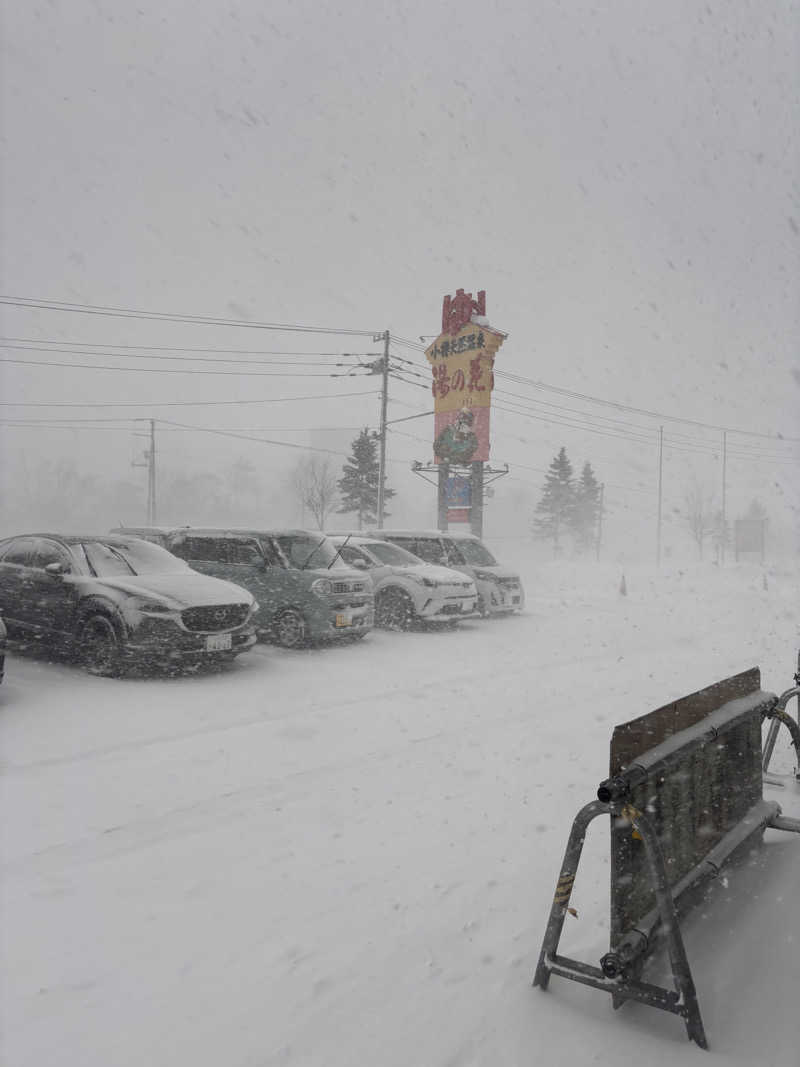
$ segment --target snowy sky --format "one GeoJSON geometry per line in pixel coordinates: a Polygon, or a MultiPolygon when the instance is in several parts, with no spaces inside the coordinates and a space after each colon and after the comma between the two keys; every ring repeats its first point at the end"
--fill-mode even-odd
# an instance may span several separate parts
{"type": "MultiPolygon", "coordinates": [[[[800,217],[796,116],[800,102],[800,8],[794,2],[615,3],[609,11],[588,1],[451,5],[424,3],[244,3],[55,1],[3,5],[2,161],[2,292],[7,295],[242,319],[392,332],[411,339],[438,332],[442,295],[459,287],[487,290],[489,320],[510,334],[497,368],[584,394],[704,422],[799,437],[800,217]]],[[[322,379],[209,377],[23,366],[2,365],[3,394],[17,402],[141,401],[147,418],[155,400],[241,399],[345,391],[343,383],[322,379]]],[[[306,351],[372,351],[364,339],[174,325],[3,307],[3,337],[79,342],[306,351]]],[[[561,443],[579,463],[589,456],[605,480],[620,486],[620,507],[636,503],[623,489],[653,485],[655,448],[496,411],[492,457],[533,487],[561,443]]],[[[232,429],[292,427],[284,439],[345,449],[353,433],[299,433],[297,428],[376,424],[378,400],[374,397],[298,404],[159,410],[161,417],[232,429]]],[[[15,454],[62,453],[103,471],[127,468],[133,446],[129,430],[103,433],[6,429],[2,439],[7,471],[16,471],[15,454]]],[[[744,506],[761,485],[792,496],[797,449],[754,440],[771,458],[744,461],[730,472],[744,506]]],[[[295,453],[194,435],[170,443],[172,463],[231,461],[239,452],[278,472],[295,460],[295,453]]],[[[410,495],[421,490],[404,468],[429,453],[430,421],[420,419],[390,444],[397,483],[410,495]]],[[[676,488],[696,466],[700,480],[719,481],[719,460],[704,452],[675,453],[676,488]]],[[[395,386],[394,418],[431,406],[421,388],[395,386]]],[[[525,387],[527,397],[614,418],[614,411],[525,387]]],[[[651,441],[660,421],[617,412],[625,423],[648,427],[651,441]]],[[[50,417],[54,409],[18,408],[15,418],[50,417]]],[[[675,424],[693,439],[720,436],[675,424]]],[[[3,358],[55,358],[4,350],[3,358]]],[[[84,409],[77,415],[119,415],[121,411],[84,409]]],[[[418,351],[397,347],[396,354],[421,361],[418,351]]]]}

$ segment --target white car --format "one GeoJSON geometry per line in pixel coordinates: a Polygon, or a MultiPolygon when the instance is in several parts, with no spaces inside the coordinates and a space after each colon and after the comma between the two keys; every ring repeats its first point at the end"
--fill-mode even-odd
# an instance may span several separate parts
{"type": "Polygon", "coordinates": [[[525,604],[525,594],[519,574],[500,565],[482,542],[472,534],[458,531],[381,529],[373,534],[412,553],[423,560],[444,565],[474,578],[478,594],[478,612],[483,616],[509,614],[523,611],[525,604]]]}
{"type": "Polygon", "coordinates": [[[406,629],[417,621],[452,622],[476,612],[477,590],[473,579],[453,569],[424,562],[414,555],[387,541],[354,536],[340,535],[331,538],[347,565],[364,570],[372,579],[375,598],[375,622],[377,626],[392,629],[406,629]]]}

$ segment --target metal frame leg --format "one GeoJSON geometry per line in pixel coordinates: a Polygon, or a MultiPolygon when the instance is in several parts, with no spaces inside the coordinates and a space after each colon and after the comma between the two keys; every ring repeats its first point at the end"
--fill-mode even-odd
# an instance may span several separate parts
{"type": "Polygon", "coordinates": [[[599,801],[594,801],[583,808],[574,819],[561,867],[548,921],[532,986],[547,990],[551,972],[550,962],[556,955],[569,902],[589,823],[599,815],[609,814],[609,806],[599,801]]]}
{"type": "Polygon", "coordinates": [[[665,937],[675,988],[679,995],[682,1015],[685,1021],[688,1037],[704,1050],[708,1047],[699,1007],[697,995],[680,928],[663,856],[656,832],[644,814],[629,807],[622,813],[627,817],[642,839],[646,852],[661,923],[661,930],[665,937]]]}

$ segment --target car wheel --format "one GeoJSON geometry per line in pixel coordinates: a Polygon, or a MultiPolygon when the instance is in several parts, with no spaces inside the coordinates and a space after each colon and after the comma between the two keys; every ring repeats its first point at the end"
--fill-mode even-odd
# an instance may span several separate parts
{"type": "Polygon", "coordinates": [[[307,627],[304,617],[297,609],[289,608],[281,612],[277,617],[274,623],[274,634],[277,644],[281,647],[288,649],[295,649],[303,647],[308,643],[307,627]]]}
{"type": "Polygon", "coordinates": [[[89,673],[105,677],[113,677],[121,674],[122,664],[122,640],[113,622],[107,615],[96,614],[88,617],[83,624],[80,631],[79,644],[84,666],[89,673]]]}
{"type": "Polygon", "coordinates": [[[403,591],[399,589],[388,589],[378,597],[375,610],[376,625],[386,629],[395,630],[408,630],[416,614],[410,597],[403,591]]]}

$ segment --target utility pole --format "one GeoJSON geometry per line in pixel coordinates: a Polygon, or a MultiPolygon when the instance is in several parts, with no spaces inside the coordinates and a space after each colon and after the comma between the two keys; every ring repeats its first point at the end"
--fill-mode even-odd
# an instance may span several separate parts
{"type": "MultiPolygon", "coordinates": [[[[157,521],[156,508],[156,456],[155,433],[155,419],[149,419],[149,448],[144,450],[143,461],[132,461],[131,466],[136,467],[146,467],[148,471],[146,525],[155,525],[157,521]]],[[[136,436],[146,436],[143,434],[136,434],[136,436]]]]}
{"type": "Polygon", "coordinates": [[[384,353],[382,363],[382,382],[380,428],[379,435],[380,442],[377,523],[379,529],[383,529],[384,521],[384,514],[386,467],[387,414],[388,396],[389,364],[389,348],[390,334],[388,330],[372,339],[375,341],[384,340],[384,353]]]}
{"type": "Polygon", "coordinates": [[[721,520],[721,537],[720,560],[723,565],[725,561],[725,551],[727,535],[726,504],[726,476],[727,454],[727,430],[723,430],[723,451],[722,474],[722,497],[721,520]]]}
{"type": "Polygon", "coordinates": [[[659,456],[658,479],[658,507],[657,530],[657,566],[660,567],[661,559],[661,538],[662,516],[662,487],[663,465],[663,425],[659,429],[659,456]]]}
{"type": "Polygon", "coordinates": [[[600,557],[600,551],[602,539],[602,526],[604,506],[604,483],[600,483],[599,503],[597,519],[596,552],[596,560],[599,561],[600,557]]]}
{"type": "Polygon", "coordinates": [[[150,420],[150,447],[147,454],[148,464],[148,488],[147,521],[147,525],[155,525],[157,520],[156,515],[156,457],[155,434],[155,420],[150,420]]]}

